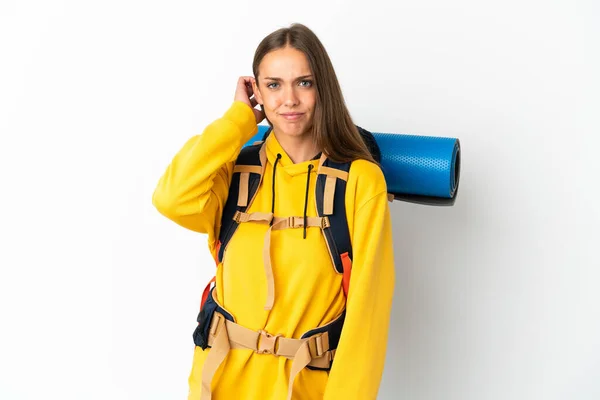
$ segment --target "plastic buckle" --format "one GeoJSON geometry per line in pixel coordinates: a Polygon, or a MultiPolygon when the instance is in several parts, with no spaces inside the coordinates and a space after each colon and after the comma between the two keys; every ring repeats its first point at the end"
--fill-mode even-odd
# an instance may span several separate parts
{"type": "Polygon", "coordinates": [[[258,330],[259,335],[257,339],[257,353],[264,354],[269,354],[276,355],[278,348],[278,340],[282,335],[273,335],[263,330],[258,330]]]}
{"type": "Polygon", "coordinates": [[[329,228],[330,226],[330,222],[328,217],[322,217],[321,222],[321,229],[329,228]]]}

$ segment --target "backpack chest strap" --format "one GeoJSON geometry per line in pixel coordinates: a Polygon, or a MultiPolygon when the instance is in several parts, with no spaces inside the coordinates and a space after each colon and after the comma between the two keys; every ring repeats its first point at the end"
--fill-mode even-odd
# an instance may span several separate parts
{"type": "Polygon", "coordinates": [[[273,230],[278,230],[300,228],[305,227],[316,227],[324,229],[330,226],[328,217],[300,217],[296,216],[286,217],[275,217],[270,213],[255,212],[253,213],[244,213],[239,211],[234,214],[234,220],[238,223],[254,222],[263,223],[272,223],[265,235],[263,249],[263,260],[264,268],[267,284],[267,296],[265,306],[265,310],[271,310],[274,303],[274,279],[271,258],[271,234],[273,230]]]}
{"type": "Polygon", "coordinates": [[[309,227],[316,227],[325,228],[329,227],[329,218],[325,217],[301,217],[297,216],[287,217],[274,217],[272,213],[257,212],[247,213],[237,211],[234,215],[233,220],[238,223],[253,222],[264,222],[269,223],[273,222],[273,230],[278,230],[292,228],[298,228],[306,226],[309,227]]]}
{"type": "Polygon", "coordinates": [[[237,223],[254,222],[263,222],[270,223],[274,218],[272,213],[257,212],[249,213],[242,212],[236,211],[232,219],[237,223]]]}

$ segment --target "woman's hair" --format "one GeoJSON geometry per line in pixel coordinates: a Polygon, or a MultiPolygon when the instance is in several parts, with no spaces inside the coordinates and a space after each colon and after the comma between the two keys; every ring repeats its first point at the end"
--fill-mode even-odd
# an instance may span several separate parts
{"type": "Polygon", "coordinates": [[[289,46],[304,53],[310,66],[317,92],[312,131],[317,144],[328,157],[335,162],[349,162],[358,159],[364,159],[375,162],[369,150],[352,120],[345,103],[339,83],[330,59],[323,45],[314,32],[302,24],[296,23],[287,28],[282,28],[271,33],[262,40],[256,50],[253,62],[253,73],[258,82],[258,68],[265,55],[272,51],[289,46]]]}

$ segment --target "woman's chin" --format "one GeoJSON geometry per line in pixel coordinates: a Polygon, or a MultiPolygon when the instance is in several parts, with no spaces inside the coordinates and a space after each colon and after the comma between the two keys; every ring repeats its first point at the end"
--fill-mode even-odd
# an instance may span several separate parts
{"type": "Polygon", "coordinates": [[[267,118],[267,120],[275,132],[292,137],[301,137],[311,130],[312,126],[312,115],[308,114],[303,114],[299,119],[287,119],[278,114],[271,115],[272,118],[267,118]]]}
{"type": "Polygon", "coordinates": [[[306,134],[307,130],[303,124],[297,124],[285,123],[274,127],[274,130],[284,135],[294,137],[300,137],[306,134]]]}

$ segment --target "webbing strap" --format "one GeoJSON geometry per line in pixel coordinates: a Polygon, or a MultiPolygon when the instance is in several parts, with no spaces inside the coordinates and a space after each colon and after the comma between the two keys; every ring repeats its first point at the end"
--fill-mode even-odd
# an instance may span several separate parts
{"type": "MultiPolygon", "coordinates": [[[[234,214],[233,218],[237,223],[254,222],[272,223],[265,235],[263,251],[263,257],[264,269],[267,282],[267,296],[265,306],[265,310],[271,310],[274,303],[274,279],[270,254],[271,246],[271,232],[274,230],[279,230],[291,228],[299,228],[304,227],[304,217],[274,217],[272,213],[256,212],[250,213],[238,212],[234,214]]],[[[324,229],[329,227],[329,219],[326,217],[306,217],[306,227],[317,227],[324,229]]]]}
{"type": "Polygon", "coordinates": [[[311,362],[311,355],[309,349],[308,343],[304,342],[300,347],[293,361],[290,373],[290,378],[288,385],[288,393],[287,400],[291,400],[292,398],[294,381],[296,377],[300,372],[303,369],[311,362]]]}
{"type": "MultiPolygon", "coordinates": [[[[304,227],[304,217],[274,217],[272,229],[274,230],[278,230],[290,228],[299,228],[304,227]]],[[[306,217],[307,222],[306,227],[314,227],[325,228],[329,227],[329,219],[326,217],[306,217]]]]}
{"type": "MultiPolygon", "coordinates": [[[[211,383],[214,376],[217,370],[224,360],[231,349],[228,337],[227,328],[226,324],[221,324],[221,326],[217,325],[218,331],[214,333],[212,325],[210,334],[213,338],[212,347],[205,360],[202,373],[202,381],[201,400],[211,400],[212,396],[211,383]]],[[[213,319],[219,314],[215,313],[213,319]]]]}
{"type": "MultiPolygon", "coordinates": [[[[265,306],[265,310],[271,310],[274,302],[274,280],[270,254],[271,246],[271,232],[274,230],[280,230],[290,228],[297,228],[304,227],[304,217],[289,217],[285,218],[281,217],[274,217],[273,223],[267,231],[265,235],[263,251],[263,259],[265,274],[267,281],[267,297],[265,306]]],[[[306,217],[306,227],[318,227],[322,229],[329,226],[329,221],[327,217],[306,217]]]]}
{"type": "Polygon", "coordinates": [[[319,368],[328,368],[335,355],[335,350],[329,350],[328,332],[320,333],[305,339],[292,339],[270,334],[263,330],[255,331],[247,328],[228,320],[219,313],[215,311],[211,324],[208,342],[211,349],[204,363],[202,377],[202,391],[201,400],[210,400],[212,395],[211,390],[211,385],[214,375],[231,349],[249,349],[261,354],[268,354],[285,357],[293,361],[289,381],[288,400],[291,400],[293,385],[296,377],[301,370],[308,366],[319,368]]]}
{"type": "Polygon", "coordinates": [[[337,178],[347,182],[349,175],[347,171],[329,167],[323,165],[327,158],[323,153],[320,159],[317,175],[326,175],[325,186],[323,196],[323,215],[333,215],[335,189],[337,178]]]}
{"type": "Polygon", "coordinates": [[[258,174],[262,176],[263,170],[263,166],[245,165],[236,165],[234,168],[234,173],[240,172],[239,188],[238,197],[238,201],[237,205],[240,207],[247,207],[250,200],[249,195],[249,183],[250,173],[258,174]]]}
{"type": "Polygon", "coordinates": [[[238,197],[238,201],[237,205],[241,207],[247,207],[248,203],[249,187],[249,182],[250,172],[240,172],[239,188],[238,197]]]}
{"type": "Polygon", "coordinates": [[[337,178],[333,176],[327,176],[324,193],[323,205],[324,215],[333,215],[334,203],[334,199],[335,189],[337,178]]]}
{"type": "MultiPolygon", "coordinates": [[[[287,217],[274,217],[272,213],[256,212],[250,213],[236,212],[233,218],[237,223],[254,222],[264,222],[269,223],[273,221],[272,230],[278,230],[290,228],[299,228],[304,227],[304,217],[299,216],[287,217]]],[[[306,227],[316,227],[325,228],[329,227],[329,219],[326,217],[306,217],[307,222],[306,227]]]]}
{"type": "Polygon", "coordinates": [[[249,222],[263,222],[270,223],[273,218],[273,213],[256,212],[250,213],[241,212],[237,211],[233,216],[233,220],[238,223],[249,222]]]}
{"type": "Polygon", "coordinates": [[[245,172],[258,174],[262,174],[262,168],[261,166],[251,165],[236,165],[235,164],[233,173],[240,172],[245,172]]]}
{"type": "Polygon", "coordinates": [[[348,180],[349,173],[338,169],[325,166],[320,166],[318,170],[318,174],[324,174],[329,176],[338,178],[343,180],[346,181],[348,180]]]}
{"type": "Polygon", "coordinates": [[[223,210],[221,221],[221,226],[218,233],[221,246],[217,252],[217,264],[221,262],[229,242],[234,235],[239,225],[234,222],[233,218],[236,212],[246,212],[253,202],[258,189],[261,185],[267,161],[265,146],[249,146],[242,149],[237,159],[229,189],[229,194],[223,210]]]}

